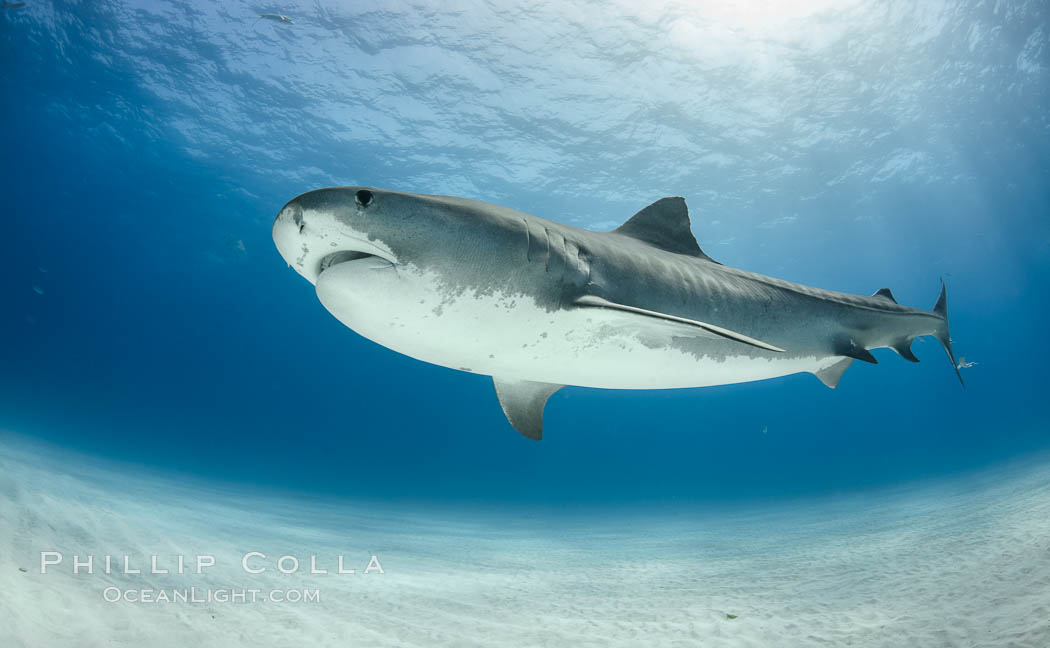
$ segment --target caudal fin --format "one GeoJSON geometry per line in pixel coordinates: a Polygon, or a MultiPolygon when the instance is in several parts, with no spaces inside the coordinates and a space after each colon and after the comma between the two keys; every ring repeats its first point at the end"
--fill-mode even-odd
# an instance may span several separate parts
{"type": "Polygon", "coordinates": [[[939,328],[935,335],[942,344],[951,362],[961,384],[965,387],[958,363],[955,358],[952,346],[949,329],[947,311],[946,284],[941,278],[942,288],[940,295],[932,311],[943,319],[943,326],[939,328]]]}

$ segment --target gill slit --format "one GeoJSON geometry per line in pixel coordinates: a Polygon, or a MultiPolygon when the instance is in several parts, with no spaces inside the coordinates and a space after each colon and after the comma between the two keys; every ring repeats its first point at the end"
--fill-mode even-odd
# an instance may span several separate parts
{"type": "Polygon", "coordinates": [[[522,221],[525,229],[526,239],[526,261],[531,263],[531,237],[528,223],[526,219],[522,217],[522,221]]]}
{"type": "Polygon", "coordinates": [[[549,272],[549,265],[551,252],[550,241],[550,234],[547,228],[543,227],[546,241],[546,251],[545,268],[545,272],[549,272]]]}

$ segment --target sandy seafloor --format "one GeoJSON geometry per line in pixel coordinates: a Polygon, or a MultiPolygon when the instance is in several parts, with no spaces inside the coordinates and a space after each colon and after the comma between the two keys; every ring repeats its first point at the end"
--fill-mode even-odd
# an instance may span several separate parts
{"type": "Polygon", "coordinates": [[[233,485],[179,480],[175,475],[151,476],[127,466],[84,457],[12,435],[0,436],[0,627],[0,646],[604,646],[1050,646],[1050,462],[1044,457],[989,470],[875,492],[712,509],[615,512],[442,510],[427,506],[320,500],[267,492],[246,497],[233,485]],[[315,588],[322,594],[320,603],[107,603],[101,593],[106,588],[315,588]],[[70,574],[72,554],[131,556],[132,567],[147,567],[153,553],[162,567],[173,567],[176,555],[213,554],[217,564],[203,575],[107,575],[70,574]],[[360,572],[353,575],[280,574],[271,561],[267,572],[251,576],[240,570],[240,557],[247,551],[266,552],[270,561],[286,553],[334,570],[339,553],[360,572]],[[40,574],[40,551],[63,551],[65,563],[40,574]],[[385,573],[360,573],[374,553],[385,573]]]}

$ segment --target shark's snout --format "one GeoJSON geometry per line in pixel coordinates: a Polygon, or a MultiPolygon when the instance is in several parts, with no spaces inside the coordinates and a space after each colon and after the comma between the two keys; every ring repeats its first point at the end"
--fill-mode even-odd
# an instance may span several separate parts
{"type": "Polygon", "coordinates": [[[305,227],[304,211],[301,205],[293,200],[284,206],[278,214],[274,222],[272,233],[275,245],[280,254],[287,264],[313,284],[316,280],[317,273],[313,263],[308,264],[307,259],[310,255],[310,244],[302,235],[305,227]]]}

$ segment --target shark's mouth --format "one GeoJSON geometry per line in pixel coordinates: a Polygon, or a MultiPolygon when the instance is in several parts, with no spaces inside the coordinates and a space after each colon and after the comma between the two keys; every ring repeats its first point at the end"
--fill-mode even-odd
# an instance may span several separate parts
{"type": "Polygon", "coordinates": [[[366,260],[374,260],[376,267],[389,267],[395,265],[393,261],[381,256],[357,250],[344,250],[332,253],[322,258],[318,265],[317,276],[319,276],[327,270],[337,265],[366,260]]]}
{"type": "Polygon", "coordinates": [[[359,251],[346,250],[333,253],[323,257],[319,263],[318,274],[322,273],[329,268],[337,264],[364,259],[370,257],[376,258],[375,255],[359,251]]]}

